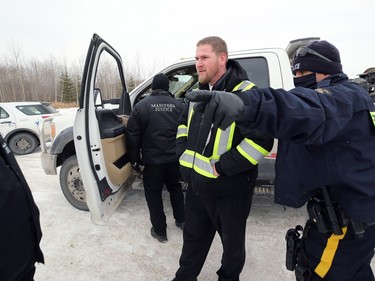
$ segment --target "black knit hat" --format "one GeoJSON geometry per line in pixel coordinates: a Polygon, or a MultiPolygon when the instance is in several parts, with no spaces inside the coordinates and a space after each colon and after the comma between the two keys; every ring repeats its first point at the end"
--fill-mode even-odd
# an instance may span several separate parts
{"type": "Polygon", "coordinates": [[[342,73],[342,67],[341,63],[340,54],[337,48],[333,45],[326,41],[322,40],[320,41],[315,41],[304,47],[299,48],[296,52],[295,58],[292,63],[292,68],[294,75],[297,70],[305,70],[317,73],[330,74],[342,73]]]}
{"type": "Polygon", "coordinates": [[[152,83],[152,90],[158,90],[158,89],[162,90],[169,91],[169,81],[168,77],[164,74],[162,73],[160,73],[154,76],[152,83]]]}

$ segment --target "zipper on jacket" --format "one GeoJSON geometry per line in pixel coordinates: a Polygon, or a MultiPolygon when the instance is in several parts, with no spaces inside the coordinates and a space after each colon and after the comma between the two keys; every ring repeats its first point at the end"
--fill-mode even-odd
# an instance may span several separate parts
{"type": "MultiPolygon", "coordinates": [[[[197,150],[200,138],[201,131],[202,127],[201,124],[203,119],[203,115],[202,114],[202,119],[199,124],[199,128],[198,133],[196,140],[194,152],[192,171],[191,182],[192,187],[191,185],[193,191],[195,190],[194,194],[195,193],[198,197],[198,188],[196,189],[193,188],[193,178],[195,174],[194,169],[195,162],[197,150]]],[[[210,136],[210,131],[209,134],[210,136]]]]}

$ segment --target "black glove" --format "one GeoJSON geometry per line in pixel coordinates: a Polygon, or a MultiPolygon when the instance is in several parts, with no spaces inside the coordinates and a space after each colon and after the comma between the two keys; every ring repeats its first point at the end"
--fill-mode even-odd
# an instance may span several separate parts
{"type": "Polygon", "coordinates": [[[205,102],[197,102],[194,106],[194,112],[198,112],[203,114],[206,108],[207,103],[205,102]]]}
{"type": "Polygon", "coordinates": [[[222,91],[218,91],[196,90],[186,94],[186,98],[191,101],[198,103],[195,108],[196,110],[200,111],[204,108],[203,104],[206,103],[207,104],[204,110],[203,120],[201,125],[208,125],[212,124],[216,127],[224,130],[228,127],[235,121],[242,118],[245,113],[245,106],[242,100],[234,94],[222,91]]]}

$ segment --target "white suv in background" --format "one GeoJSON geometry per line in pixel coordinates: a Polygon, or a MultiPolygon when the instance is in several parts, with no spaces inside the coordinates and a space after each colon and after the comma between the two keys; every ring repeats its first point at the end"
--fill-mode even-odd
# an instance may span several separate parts
{"type": "MultiPolygon", "coordinates": [[[[37,102],[9,102],[5,103],[0,103],[0,132],[1,134],[8,144],[13,153],[21,155],[33,152],[39,145],[39,138],[40,132],[39,125],[42,119],[52,116],[59,115],[58,111],[48,104],[37,102]]],[[[49,130],[49,127],[44,129],[49,130]]]]}

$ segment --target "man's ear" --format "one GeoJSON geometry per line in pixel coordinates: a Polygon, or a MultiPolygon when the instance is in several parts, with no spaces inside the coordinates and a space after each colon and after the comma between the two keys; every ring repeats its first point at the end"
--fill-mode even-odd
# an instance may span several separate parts
{"type": "Polygon", "coordinates": [[[222,66],[226,66],[227,60],[228,62],[228,57],[226,53],[222,52],[224,53],[221,53],[219,57],[220,61],[220,65],[222,66]]]}

